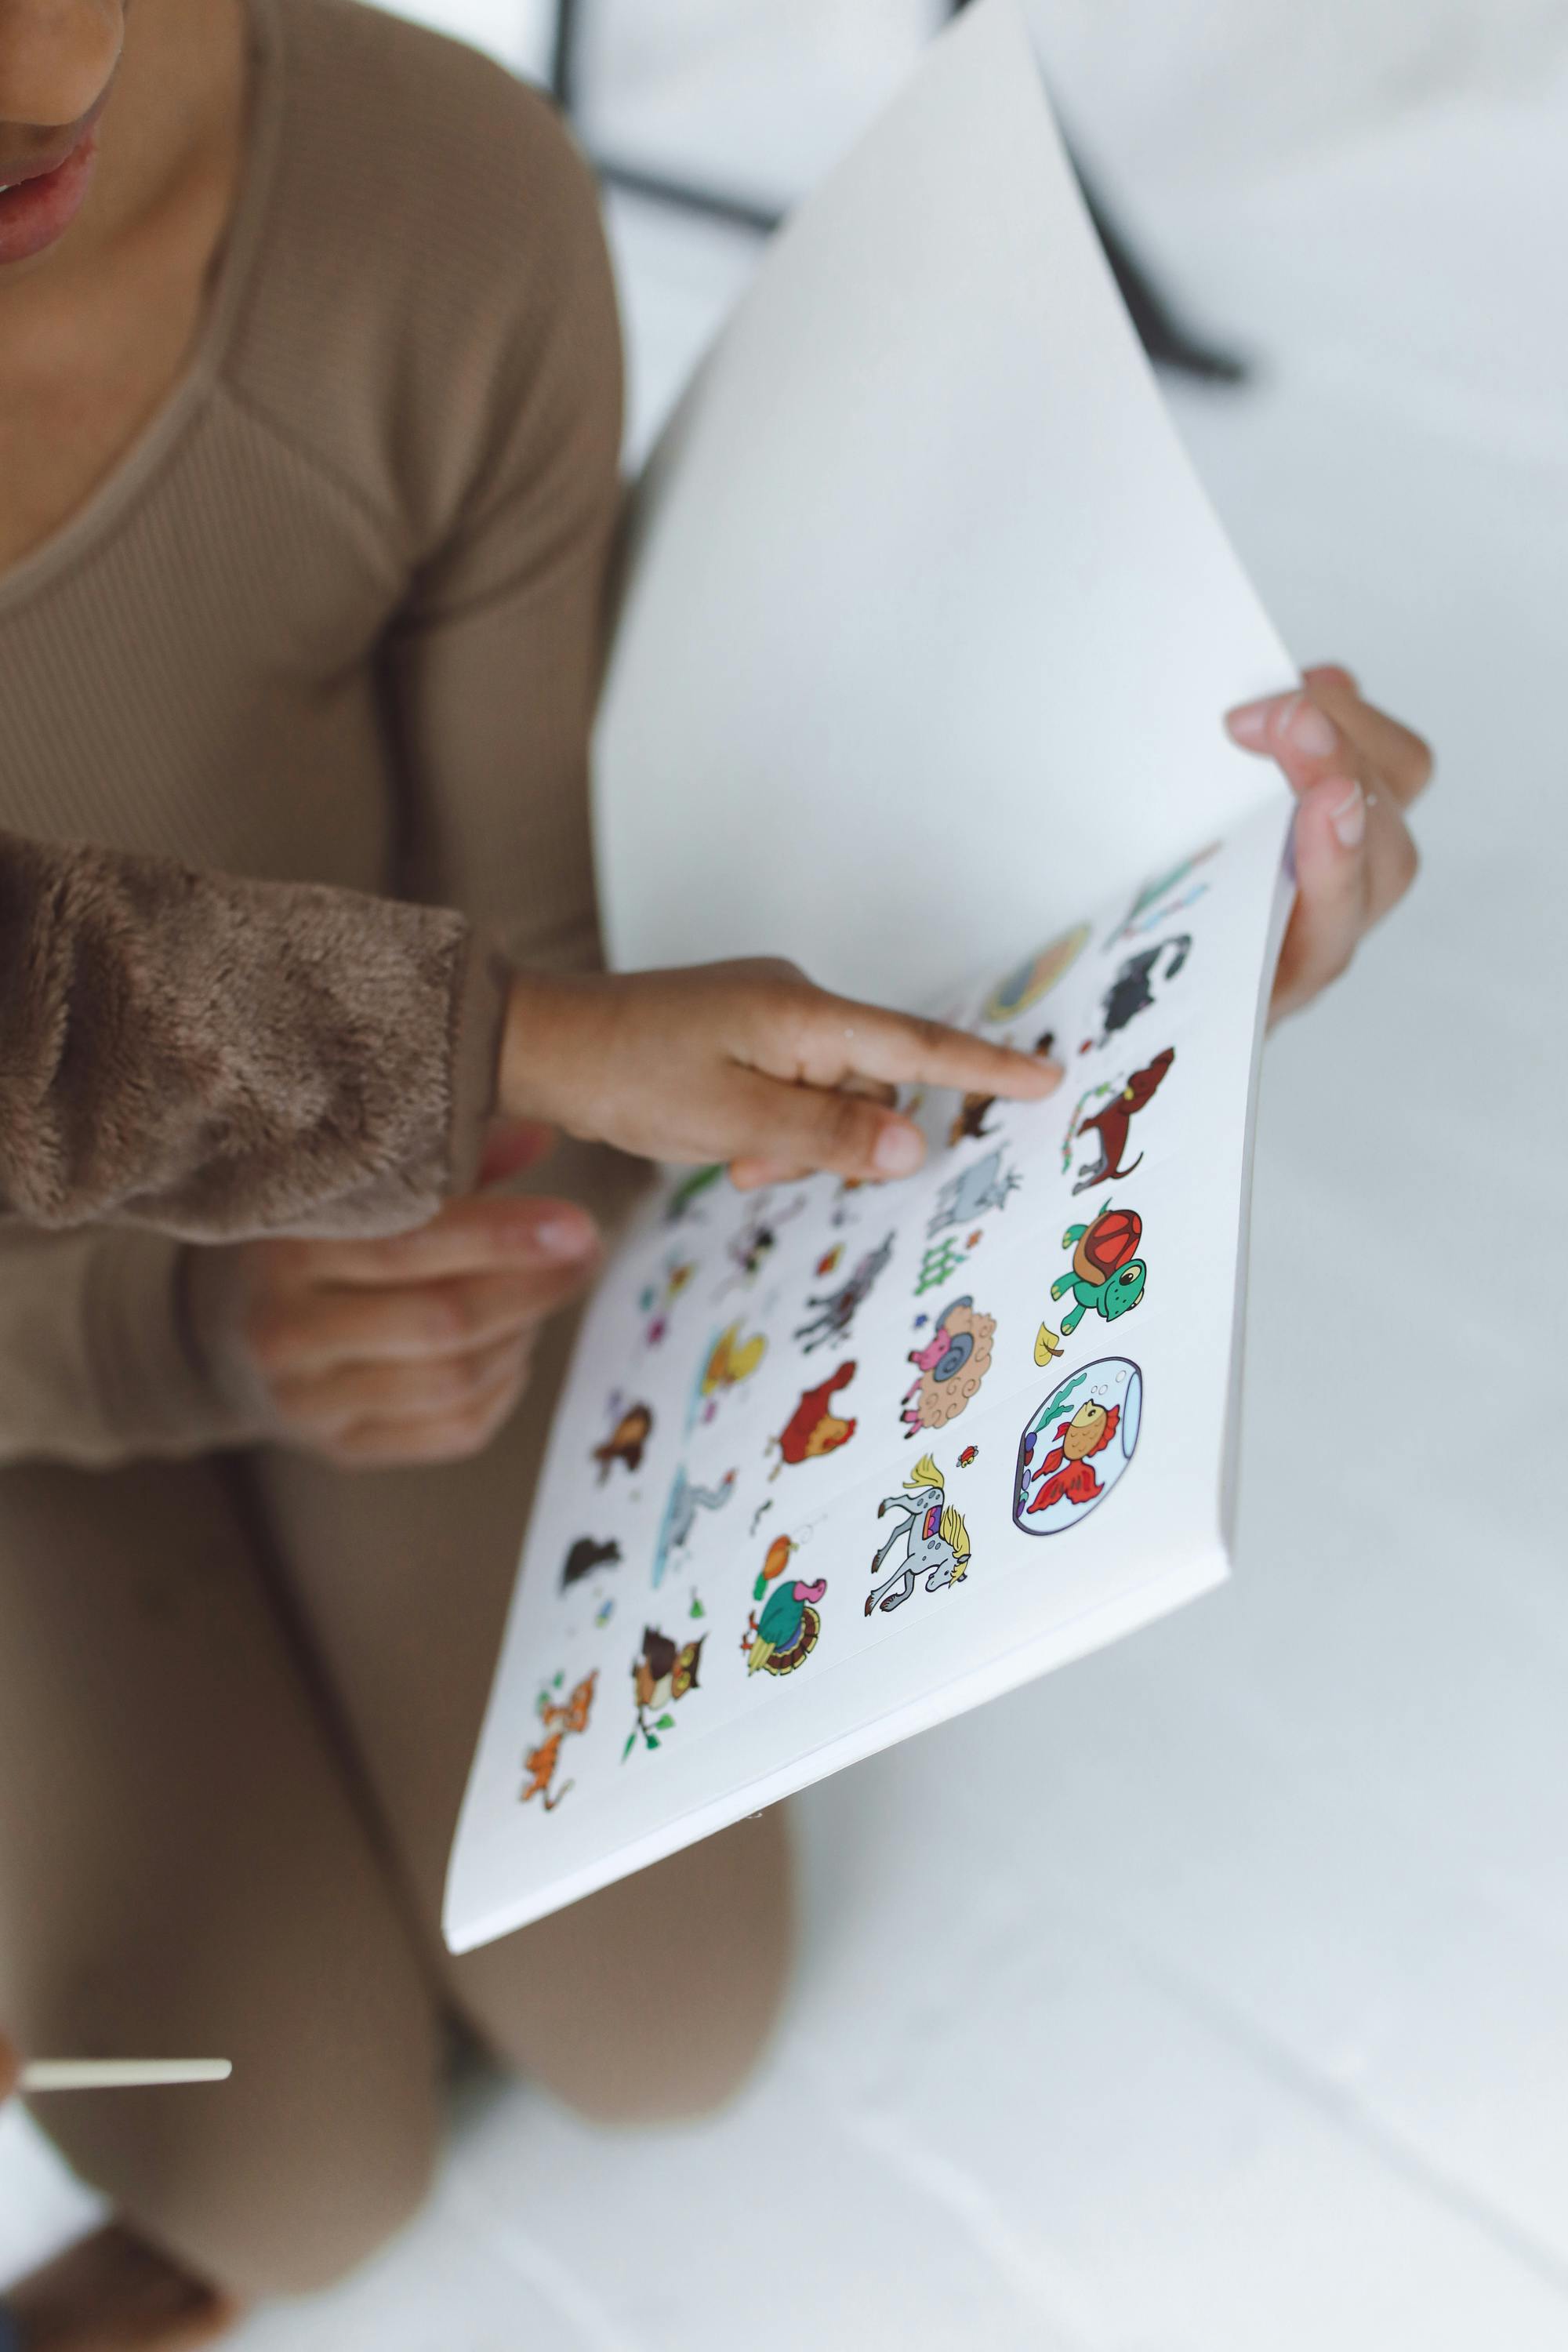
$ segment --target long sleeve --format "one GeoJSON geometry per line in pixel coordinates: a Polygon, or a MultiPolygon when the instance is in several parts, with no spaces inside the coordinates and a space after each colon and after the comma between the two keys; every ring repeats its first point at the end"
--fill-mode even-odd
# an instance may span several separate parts
{"type": "Polygon", "coordinates": [[[500,1003],[500,973],[456,915],[309,886],[267,885],[194,873],[175,862],[0,837],[0,1210],[49,1227],[110,1220],[206,1240],[263,1232],[375,1233],[421,1223],[473,1170],[493,1078],[500,1003]]]}

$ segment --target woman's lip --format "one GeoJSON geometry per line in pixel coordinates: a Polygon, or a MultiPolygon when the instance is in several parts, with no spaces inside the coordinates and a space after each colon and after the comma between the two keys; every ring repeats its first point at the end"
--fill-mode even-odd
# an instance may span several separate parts
{"type": "Polygon", "coordinates": [[[96,110],[67,155],[48,172],[32,174],[0,194],[0,268],[32,257],[62,237],[80,210],[89,191],[97,151],[96,110]]]}

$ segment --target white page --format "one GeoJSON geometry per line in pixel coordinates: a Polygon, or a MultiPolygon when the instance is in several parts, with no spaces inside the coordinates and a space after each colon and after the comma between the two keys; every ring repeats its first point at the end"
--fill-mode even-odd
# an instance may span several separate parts
{"type": "Polygon", "coordinates": [[[1088,220],[1052,121],[1016,0],[982,0],[941,37],[891,109],[783,232],[648,465],[598,735],[595,796],[601,889],[612,956],[626,968],[766,950],[791,954],[822,982],[913,1006],[972,971],[990,941],[1023,941],[1070,922],[1125,879],[1179,857],[1200,830],[1225,831],[1260,792],[1258,767],[1221,735],[1220,713],[1295,674],[1181,450],[1088,220]]]}
{"type": "Polygon", "coordinates": [[[1060,1096],[950,1142],[952,1097],[924,1104],[933,1161],[909,1185],[842,1196],[831,1182],[786,1189],[766,1204],[774,1245],[747,1272],[748,1204],[715,1184],[674,1224],[656,1203],[617,1255],[590,1312],[558,1416],[447,1882],[447,1937],[462,1950],[553,1909],[864,1755],[1131,1630],[1221,1579],[1258,1017],[1284,904],[1278,877],[1289,803],[1276,776],[1226,744],[1220,710],[1290,672],[1173,437],[1062,163],[1013,0],[984,0],[934,49],[900,100],[781,239],[662,447],[650,482],[600,731],[600,845],[616,955],[630,963],[782,947],[827,980],[986,1024],[1026,1045],[1049,1026],[1069,1064],[1060,1096]],[[1132,1307],[1064,1328],[1065,1229],[1106,1207],[1146,1272],[1132,1307]],[[1085,1374],[1065,1412],[1100,1391],[1118,1422],[1037,1527],[1016,1504],[1023,1432],[1053,1451],[1058,1384],[1085,1374]],[[876,1605],[903,1564],[906,1484],[928,1452],[964,1528],[963,1575],[876,1605]],[[956,1420],[907,1433],[902,1415],[943,1308],[964,1301],[982,1375],[956,1420]],[[1131,1173],[1075,1194],[1094,1133],[1070,1135],[1167,1051],[1173,1058],[1131,1126],[1131,1173]],[[960,984],[998,950],[1003,965],[1088,916],[1071,963],[1044,993],[960,984]],[[857,1424],[843,1444],[786,1463],[775,1444],[807,1392],[848,1361],[855,1371],[820,1407],[857,1424]],[[959,1177],[973,1197],[941,1275],[925,1261],[943,1189],[959,1177]],[[866,1258],[875,1261],[847,1328],[813,1341],[813,1317],[866,1258]],[[797,1646],[756,1665],[753,1618],[782,1591],[797,1646]],[[647,1630],[697,1664],[637,1703],[647,1630]],[[1141,903],[1141,876],[1209,850],[1141,903]]]}
{"type": "Polygon", "coordinates": [[[935,1091],[914,1107],[932,1148],[921,1174],[897,1186],[847,1188],[826,1177],[746,1200],[726,1180],[660,1192],[618,1251],[589,1312],[560,1409],[447,1886],[447,1934],[459,1950],[510,1929],[830,1771],[1128,1631],[1208,1588],[1226,1572],[1222,1504],[1258,991],[1279,906],[1280,812],[1269,803],[1141,904],[1122,894],[1036,970],[1033,956],[941,1009],[1026,1047],[1048,1032],[1070,1075],[1043,1105],[977,1107],[935,1091]],[[700,1643],[690,1688],[637,1689],[650,1630],[671,1656],[700,1643]],[[1108,1237],[1094,1280],[1061,1292],[1081,1245],[1070,1224],[1108,1237]],[[1062,1421],[1088,1408],[1093,1451],[1080,1462],[1061,1445],[1062,1421]],[[924,1531],[948,1537],[916,1555],[906,1516],[911,1479],[924,1531]],[[773,1653],[757,1654],[768,1603],[784,1618],[773,1653]]]}

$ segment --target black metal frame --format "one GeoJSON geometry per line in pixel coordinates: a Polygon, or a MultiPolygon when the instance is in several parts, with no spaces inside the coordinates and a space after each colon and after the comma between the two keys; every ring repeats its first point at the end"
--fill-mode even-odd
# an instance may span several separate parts
{"type": "MultiPolygon", "coordinates": [[[[1245,378],[1246,366],[1237,356],[1205,342],[1184,326],[1134,255],[1075,155],[1071,158],[1088,209],[1143,347],[1154,362],[1209,382],[1236,383],[1245,378]]],[[[626,163],[612,156],[595,155],[592,160],[602,183],[628,194],[763,236],[773,233],[784,216],[776,208],[696,182],[626,163]]],[[[576,114],[584,0],[556,0],[549,82],[557,103],[569,119],[576,114]]],[[[960,14],[969,0],[948,0],[949,15],[960,14]]]]}

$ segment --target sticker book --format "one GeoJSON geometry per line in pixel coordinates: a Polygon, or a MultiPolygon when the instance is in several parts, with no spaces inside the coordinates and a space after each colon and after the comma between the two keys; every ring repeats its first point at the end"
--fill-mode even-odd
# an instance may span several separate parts
{"type": "Polygon", "coordinates": [[[448,1874],[445,1933],[457,1951],[510,1931],[868,1755],[1137,1630],[1226,1576],[1253,1109],[1266,1002],[1291,893],[1284,861],[1292,804],[1276,772],[1226,742],[1222,711],[1290,677],[1291,667],[1191,472],[1100,257],[1052,124],[1016,0],[980,0],[940,39],[882,119],[786,227],[665,434],[639,488],[596,745],[595,823],[609,951],[623,967],[782,951],[826,985],[932,1014],[1061,1063],[1068,1076],[1042,1103],[906,1089],[929,1151],[918,1175],[886,1186],[821,1177],[742,1195],[722,1169],[667,1171],[619,1240],[587,1309],[560,1398],[448,1874]]]}

